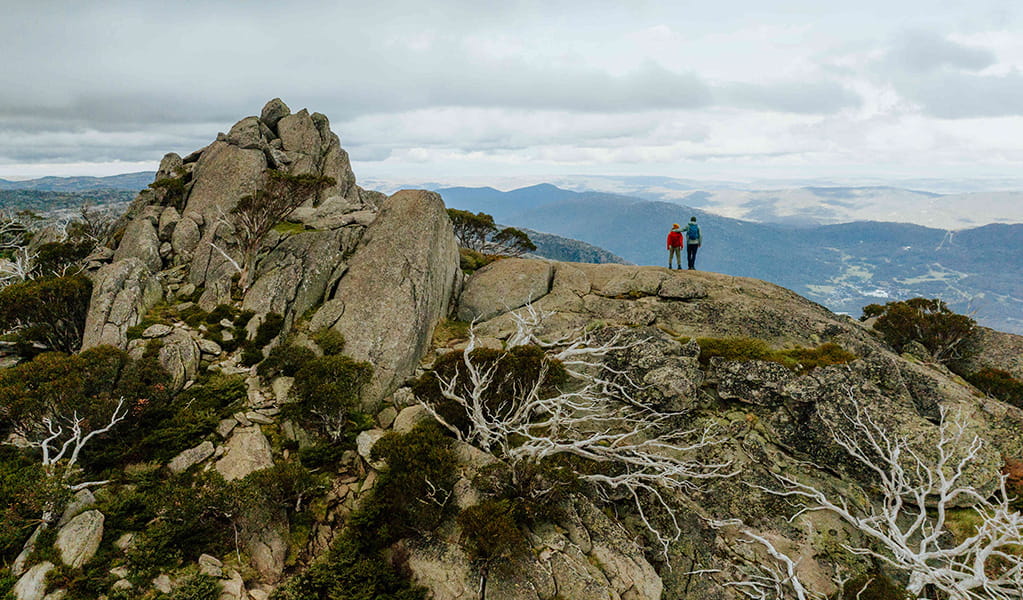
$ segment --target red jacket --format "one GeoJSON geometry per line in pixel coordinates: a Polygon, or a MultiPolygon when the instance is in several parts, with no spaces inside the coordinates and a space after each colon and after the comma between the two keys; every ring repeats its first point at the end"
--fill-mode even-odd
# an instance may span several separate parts
{"type": "Polygon", "coordinates": [[[667,248],[684,247],[684,238],[681,231],[673,231],[668,234],[667,239],[667,248]]]}

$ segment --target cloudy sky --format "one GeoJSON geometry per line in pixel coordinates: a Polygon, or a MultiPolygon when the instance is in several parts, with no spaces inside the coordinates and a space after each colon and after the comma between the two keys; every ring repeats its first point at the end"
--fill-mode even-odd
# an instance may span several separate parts
{"type": "Polygon", "coordinates": [[[859,0],[841,3],[827,0],[522,1],[480,2],[476,0],[298,1],[0,0],[0,37],[3,41],[0,94],[0,177],[116,173],[151,169],[165,152],[190,153],[277,95],[291,106],[327,114],[361,177],[428,178],[554,174],[633,174],[742,179],[808,177],[1017,177],[1023,160],[1023,5],[1007,0],[859,0]]]}

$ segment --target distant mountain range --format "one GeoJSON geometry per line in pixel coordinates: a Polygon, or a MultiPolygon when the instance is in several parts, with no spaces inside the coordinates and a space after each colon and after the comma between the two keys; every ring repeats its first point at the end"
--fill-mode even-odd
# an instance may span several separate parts
{"type": "Polygon", "coordinates": [[[485,188],[448,188],[438,190],[450,207],[492,214],[498,222],[572,238],[596,245],[637,264],[666,265],[665,237],[672,223],[682,223],[697,215],[705,239],[696,264],[701,269],[762,279],[783,285],[836,311],[858,316],[865,304],[915,296],[940,297],[961,312],[971,312],[984,325],[1014,333],[1023,332],[1023,225],[995,224],[953,232],[908,224],[880,222],[860,222],[820,226],[800,226],[753,222],[719,216],[697,208],[613,194],[569,191],[545,183],[508,192],[485,188]]]}
{"type": "Polygon", "coordinates": [[[137,172],[104,177],[80,176],[76,177],[46,177],[35,179],[15,181],[0,179],[0,190],[28,190],[62,192],[80,192],[102,190],[113,190],[138,191],[147,187],[153,180],[156,172],[137,172]]]}

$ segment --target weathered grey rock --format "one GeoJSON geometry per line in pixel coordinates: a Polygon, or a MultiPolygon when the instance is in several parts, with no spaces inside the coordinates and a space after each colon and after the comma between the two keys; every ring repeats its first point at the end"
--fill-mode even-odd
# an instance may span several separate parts
{"type": "Polygon", "coordinates": [[[287,238],[259,262],[255,280],[245,297],[243,308],[260,314],[275,313],[288,316],[289,324],[292,316],[301,315],[321,302],[328,289],[337,281],[337,269],[343,262],[345,256],[356,248],[362,232],[354,229],[344,229],[335,231],[321,231],[302,233],[287,238]]]}
{"type": "Polygon", "coordinates": [[[161,242],[171,242],[173,235],[173,231],[182,218],[176,208],[169,206],[164,208],[160,215],[159,222],[157,230],[158,238],[161,242]]]}
{"type": "Polygon", "coordinates": [[[227,142],[244,149],[261,149],[262,141],[259,118],[255,117],[248,117],[235,124],[227,135],[227,142]]]}
{"type": "Polygon", "coordinates": [[[67,523],[74,517],[81,513],[86,509],[96,503],[96,498],[88,488],[77,491],[72,499],[66,506],[58,523],[58,527],[62,526],[67,523]]]}
{"type": "Polygon", "coordinates": [[[552,263],[547,261],[510,258],[496,261],[479,270],[470,277],[465,286],[459,299],[458,319],[466,321],[481,320],[488,320],[498,315],[521,307],[542,297],[550,291],[554,273],[552,263]]]}
{"type": "Polygon", "coordinates": [[[72,519],[59,530],[56,537],[55,546],[58,550],[64,563],[72,567],[80,567],[90,560],[98,548],[103,534],[104,515],[99,510],[89,510],[81,513],[72,519]]]}
{"type": "Polygon", "coordinates": [[[403,408],[397,415],[393,423],[393,431],[401,433],[406,433],[422,422],[432,420],[433,418],[425,407],[418,404],[403,408]]]}
{"type": "Polygon", "coordinates": [[[279,98],[275,98],[266,103],[261,112],[260,120],[272,130],[276,130],[277,125],[280,120],[290,114],[290,108],[279,98]]]}
{"type": "Polygon", "coordinates": [[[198,558],[198,562],[200,573],[213,577],[220,578],[224,575],[222,570],[223,564],[219,559],[207,554],[203,554],[198,558]]]}
{"type": "Polygon", "coordinates": [[[357,449],[360,456],[371,466],[376,469],[381,469],[384,465],[383,461],[374,460],[372,456],[372,451],[377,442],[386,435],[386,432],[378,429],[372,429],[360,432],[356,439],[357,449]]]}
{"type": "Polygon", "coordinates": [[[219,141],[214,143],[200,156],[193,175],[193,186],[188,197],[185,213],[192,212],[201,214],[207,224],[212,223],[231,211],[242,196],[253,193],[261,180],[266,163],[263,152],[256,149],[243,149],[228,143],[219,141]]]}
{"type": "Polygon", "coordinates": [[[377,219],[367,231],[363,244],[354,255],[333,299],[317,312],[311,323],[311,330],[331,326],[345,336],[347,354],[358,360],[366,360],[374,366],[373,378],[363,394],[365,406],[372,409],[413,372],[429,343],[435,324],[447,314],[449,301],[460,271],[458,251],[451,225],[439,195],[423,191],[401,191],[390,197],[377,219]],[[413,229],[416,235],[407,235],[413,229]]]}
{"type": "Polygon", "coordinates": [[[158,360],[171,376],[171,387],[175,390],[181,390],[186,382],[195,378],[198,373],[201,355],[200,350],[195,340],[187,331],[175,329],[162,339],[163,345],[158,352],[158,360]]]}
{"type": "Polygon", "coordinates": [[[172,326],[163,324],[155,324],[143,330],[142,336],[143,338],[150,339],[163,337],[169,335],[174,330],[172,326]]]}
{"type": "Polygon", "coordinates": [[[191,260],[192,254],[198,245],[201,237],[201,232],[199,226],[193,218],[186,214],[178,221],[173,230],[171,236],[171,240],[172,250],[176,256],[178,264],[182,264],[187,263],[191,260]]]}
{"type": "Polygon", "coordinates": [[[92,294],[84,330],[83,350],[107,343],[124,349],[127,341],[126,330],[138,323],[148,310],[162,298],[162,287],[150,270],[140,259],[132,257],[104,266],[94,276],[92,294]]]}
{"type": "Polygon", "coordinates": [[[130,257],[139,259],[154,273],[159,271],[162,266],[162,260],[159,253],[160,243],[156,229],[147,218],[136,218],[129,223],[122,239],[115,252],[113,259],[115,263],[130,257]]]}
{"type": "Polygon", "coordinates": [[[154,578],[151,583],[155,589],[165,594],[170,594],[173,590],[173,583],[169,575],[163,573],[154,578]]]}
{"type": "Polygon", "coordinates": [[[274,379],[271,384],[271,386],[275,401],[280,404],[287,403],[289,400],[289,395],[294,383],[294,378],[283,376],[274,379]]]}
{"type": "Polygon", "coordinates": [[[183,168],[183,160],[177,153],[166,153],[162,159],[158,168],[154,181],[158,181],[167,178],[176,177],[178,172],[183,168]]]}
{"type": "Polygon", "coordinates": [[[200,444],[192,448],[183,451],[173,458],[167,465],[169,469],[172,473],[181,473],[198,464],[204,461],[213,455],[215,448],[211,441],[205,441],[200,444]]]}
{"type": "Polygon", "coordinates": [[[391,406],[386,406],[377,414],[376,418],[377,422],[381,429],[387,429],[391,427],[397,415],[397,410],[391,406]]]}
{"type": "Polygon", "coordinates": [[[286,116],[280,119],[277,124],[278,137],[282,140],[284,150],[288,152],[299,152],[307,154],[318,155],[320,151],[321,141],[320,135],[306,108],[297,113],[286,116]]]}
{"type": "Polygon", "coordinates": [[[246,554],[249,558],[252,565],[259,573],[261,580],[275,584],[280,578],[284,570],[288,547],[289,526],[286,511],[281,507],[252,507],[253,514],[243,515],[240,520],[241,540],[246,554]]]}
{"type": "Polygon", "coordinates": [[[243,478],[250,473],[274,466],[270,444],[258,426],[237,427],[226,444],[226,453],[215,465],[218,472],[228,481],[243,478]]]}
{"type": "Polygon", "coordinates": [[[220,421],[217,428],[217,433],[223,438],[227,438],[238,424],[237,420],[233,418],[228,418],[220,421]]]}
{"type": "Polygon", "coordinates": [[[242,576],[237,570],[232,570],[228,580],[222,582],[222,589],[218,600],[248,600],[248,597],[242,576]]]}
{"type": "Polygon", "coordinates": [[[694,300],[708,297],[708,293],[706,287],[703,283],[692,278],[686,277],[682,274],[676,274],[663,280],[657,293],[662,298],[681,300],[694,300]]]}
{"type": "Polygon", "coordinates": [[[213,341],[205,338],[199,338],[195,340],[198,347],[202,355],[218,356],[222,351],[220,345],[213,341]]]}
{"type": "Polygon", "coordinates": [[[244,414],[248,420],[253,423],[268,425],[275,423],[274,419],[266,415],[259,412],[253,411],[249,411],[244,414]]]}
{"type": "Polygon", "coordinates": [[[16,600],[43,600],[45,596],[46,584],[46,575],[56,566],[52,563],[47,561],[33,566],[19,578],[12,591],[16,600]]]}
{"type": "Polygon", "coordinates": [[[429,589],[433,600],[459,600],[476,597],[478,593],[478,578],[474,576],[472,565],[463,548],[459,544],[448,543],[437,538],[429,541],[408,543],[406,547],[408,559],[407,563],[413,582],[429,589]]]}

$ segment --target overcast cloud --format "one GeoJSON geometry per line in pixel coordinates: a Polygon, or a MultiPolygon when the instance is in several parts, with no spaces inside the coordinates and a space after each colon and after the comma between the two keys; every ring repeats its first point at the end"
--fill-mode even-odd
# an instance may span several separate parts
{"type": "Polygon", "coordinates": [[[1023,159],[1023,44],[1015,2],[862,1],[838,8],[819,1],[546,2],[527,0],[486,3],[464,0],[360,2],[116,1],[0,0],[0,39],[4,39],[0,94],[0,177],[52,174],[107,174],[152,167],[165,152],[189,153],[278,95],[293,107],[326,113],[354,161],[357,175],[403,177],[481,174],[638,173],[688,177],[895,175],[918,176],[1016,174],[1023,159]]]}

